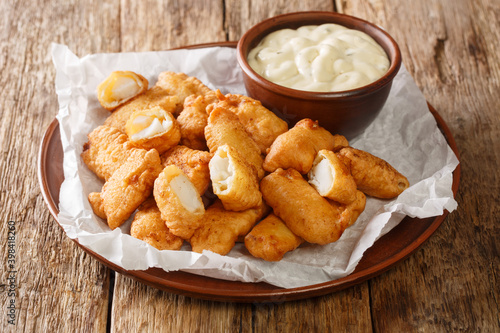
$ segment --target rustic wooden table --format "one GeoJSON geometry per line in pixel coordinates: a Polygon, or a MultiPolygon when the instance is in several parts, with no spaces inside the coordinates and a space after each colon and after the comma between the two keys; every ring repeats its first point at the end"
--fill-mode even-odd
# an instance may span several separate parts
{"type": "Polygon", "coordinates": [[[343,1],[284,0],[167,1],[111,0],[91,1],[9,1],[0,1],[0,148],[0,222],[1,235],[0,248],[0,331],[83,331],[112,332],[163,331],[231,332],[316,331],[397,332],[420,331],[443,332],[456,331],[491,332],[500,330],[499,256],[498,249],[500,213],[500,181],[497,167],[500,163],[500,3],[495,0],[429,0],[411,1],[385,0],[343,1]],[[236,40],[252,25],[268,17],[283,13],[306,10],[336,11],[357,16],[381,25],[397,40],[402,50],[404,63],[426,97],[447,123],[458,145],[462,174],[457,199],[459,206],[424,245],[410,257],[382,275],[345,290],[317,298],[281,303],[245,304],[204,301],[160,291],[113,272],[83,251],[63,233],[46,208],[38,184],[36,167],[39,145],[44,132],[57,113],[58,106],[54,87],[55,71],[49,51],[52,42],[65,44],[80,57],[90,53],[161,50],[199,43],[236,40]]]}

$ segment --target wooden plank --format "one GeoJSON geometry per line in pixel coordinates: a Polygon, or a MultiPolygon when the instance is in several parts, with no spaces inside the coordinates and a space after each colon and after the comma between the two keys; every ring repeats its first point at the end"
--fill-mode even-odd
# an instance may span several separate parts
{"type": "MultiPolygon", "coordinates": [[[[10,276],[15,296],[11,296],[4,287],[0,288],[0,303],[2,308],[0,322],[3,331],[105,331],[107,320],[109,270],[87,255],[68,239],[50,215],[40,194],[36,171],[38,149],[43,133],[56,114],[58,108],[54,85],[55,72],[50,55],[50,42],[66,43],[76,52],[83,54],[105,49],[100,38],[115,27],[104,22],[114,15],[103,6],[87,7],[86,3],[72,2],[61,3],[48,1],[42,5],[39,1],[5,1],[0,3],[0,68],[2,72],[0,79],[0,145],[1,149],[0,166],[0,200],[2,207],[0,211],[0,257],[4,259],[0,271],[0,283],[5,284],[10,276]],[[8,239],[8,221],[13,221],[15,238],[8,239]],[[14,251],[14,270],[8,265],[8,250],[14,251]],[[14,318],[8,317],[7,307],[13,301],[15,306],[14,318]],[[95,10],[91,13],[87,12],[88,8],[95,10]],[[13,324],[8,323],[13,318],[13,324]]],[[[109,50],[114,46],[106,44],[109,50]]]]}
{"type": "Polygon", "coordinates": [[[447,1],[405,2],[389,0],[363,2],[338,1],[338,7],[346,13],[361,17],[384,26],[398,41],[403,53],[403,61],[426,97],[446,121],[455,137],[461,156],[462,177],[458,198],[459,208],[449,216],[437,233],[418,252],[396,268],[371,281],[372,310],[375,330],[383,332],[398,331],[495,331],[499,329],[499,294],[498,281],[500,261],[495,245],[499,237],[500,212],[497,207],[500,200],[500,183],[496,167],[500,161],[500,128],[498,112],[500,105],[498,94],[500,83],[499,55],[500,25],[498,19],[500,4],[491,2],[447,1]]]}

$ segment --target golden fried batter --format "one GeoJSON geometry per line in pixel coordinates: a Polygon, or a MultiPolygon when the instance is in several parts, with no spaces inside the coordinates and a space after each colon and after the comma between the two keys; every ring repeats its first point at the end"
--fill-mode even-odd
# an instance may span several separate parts
{"type": "Polygon", "coordinates": [[[191,77],[183,73],[178,73],[167,71],[159,74],[156,86],[161,88],[167,91],[169,95],[174,95],[178,96],[179,100],[175,113],[177,115],[182,111],[182,107],[185,100],[188,96],[193,95],[199,96],[208,94],[211,90],[206,86],[198,79],[194,77],[191,77]]]}
{"type": "Polygon", "coordinates": [[[302,176],[299,172],[293,169],[283,170],[282,168],[277,170],[263,178],[261,182],[261,192],[266,203],[271,206],[275,214],[282,219],[290,230],[296,235],[311,243],[326,244],[336,241],[342,235],[343,229],[340,220],[340,212],[332,207],[327,199],[323,198],[302,176]]]}
{"type": "Polygon", "coordinates": [[[145,92],[148,88],[148,81],[142,75],[129,71],[113,71],[97,88],[97,96],[100,103],[107,110],[111,111],[135,97],[145,92]]]}
{"type": "Polygon", "coordinates": [[[238,212],[230,211],[225,210],[221,202],[217,199],[214,204],[209,207],[206,211],[200,226],[194,233],[189,241],[194,252],[200,253],[204,250],[208,250],[223,255],[227,254],[234,246],[239,236],[247,234],[255,224],[255,223],[261,219],[263,215],[267,213],[268,207],[263,204],[255,208],[250,209],[238,212]]]}
{"type": "Polygon", "coordinates": [[[263,165],[265,171],[272,172],[279,168],[286,169],[293,168],[305,175],[311,168],[317,153],[320,149],[334,150],[341,146],[348,146],[346,138],[339,135],[333,135],[325,129],[319,126],[318,122],[310,119],[304,119],[297,122],[295,126],[285,133],[280,135],[273,143],[269,149],[263,165]]]}
{"type": "Polygon", "coordinates": [[[315,159],[312,167],[308,174],[309,183],[317,190],[320,195],[343,204],[348,204],[352,202],[356,199],[356,195],[357,189],[355,181],[347,168],[340,160],[333,151],[325,150],[320,150],[315,159]]]}
{"type": "Polygon", "coordinates": [[[161,154],[178,144],[180,140],[181,136],[179,125],[174,117],[171,113],[166,111],[159,106],[155,106],[148,109],[134,111],[128,120],[125,129],[131,143],[135,146],[146,149],[150,149],[155,148],[161,154]]]}
{"type": "Polygon", "coordinates": [[[240,122],[237,116],[227,109],[218,107],[218,108],[213,109],[208,119],[208,123],[205,129],[205,134],[207,145],[211,152],[215,152],[222,145],[226,144],[236,149],[255,169],[260,180],[264,175],[264,171],[262,167],[263,159],[260,152],[260,149],[253,139],[249,136],[240,122]]]}
{"type": "Polygon", "coordinates": [[[104,124],[110,126],[114,127],[125,133],[126,129],[125,128],[128,120],[134,111],[147,109],[158,106],[168,112],[173,113],[180,103],[178,96],[171,95],[164,89],[160,87],[154,86],[142,94],[129,101],[118,108],[106,119],[104,124]]]}
{"type": "Polygon", "coordinates": [[[224,95],[217,89],[217,96],[220,101],[216,104],[209,107],[206,112],[210,113],[214,109],[220,107],[225,108],[237,115],[239,120],[243,125],[245,129],[252,139],[256,142],[260,149],[262,154],[265,154],[267,150],[278,136],[288,130],[288,124],[262,105],[261,102],[246,96],[235,94],[230,94],[224,95]]]}
{"type": "Polygon", "coordinates": [[[107,181],[112,175],[129,157],[134,156],[135,159],[140,159],[146,154],[146,150],[138,148],[134,148],[132,144],[128,141],[128,137],[117,129],[106,125],[102,125],[93,130],[88,136],[89,140],[84,146],[81,156],[84,162],[90,170],[96,174],[100,178],[107,181]]]}
{"type": "Polygon", "coordinates": [[[165,223],[161,218],[161,214],[153,197],[151,197],[141,205],[135,215],[131,225],[130,235],[147,243],[159,250],[179,250],[183,244],[183,240],[179,237],[176,236],[171,233],[165,223]]]}
{"type": "Polygon", "coordinates": [[[221,200],[225,209],[233,211],[242,211],[260,205],[262,201],[262,196],[259,190],[259,182],[254,168],[245,161],[244,157],[234,148],[227,145],[219,146],[209,164],[210,174],[214,194],[221,200]]]}
{"type": "Polygon", "coordinates": [[[105,183],[100,194],[100,200],[96,199],[96,194],[89,195],[89,199],[94,211],[99,213],[103,212],[111,229],[115,229],[125,222],[138,207],[143,202],[152,194],[153,186],[155,180],[162,169],[161,161],[158,152],[153,149],[146,152],[143,158],[130,157],[121,167],[117,169],[109,179],[105,183]]]}
{"type": "Polygon", "coordinates": [[[163,170],[155,181],[153,193],[162,218],[171,232],[175,235],[184,239],[189,239],[195,230],[200,226],[201,220],[205,212],[204,206],[200,196],[195,187],[181,169],[174,165],[168,165],[163,170]]]}
{"type": "Polygon", "coordinates": [[[341,149],[337,154],[339,158],[349,169],[356,183],[358,189],[368,195],[379,198],[386,199],[394,198],[410,186],[406,177],[400,173],[388,163],[382,159],[367,152],[350,147],[346,147],[341,149]]]}
{"type": "Polygon", "coordinates": [[[171,165],[175,165],[180,168],[183,172],[190,180],[196,188],[199,194],[203,196],[210,184],[210,178],[209,163],[213,155],[212,153],[205,151],[197,150],[186,147],[187,146],[178,145],[165,153],[161,156],[164,166],[171,165]]]}
{"type": "Polygon", "coordinates": [[[181,144],[194,149],[203,150],[207,150],[207,146],[205,140],[204,129],[207,124],[208,115],[206,111],[207,106],[217,101],[215,92],[211,91],[203,96],[191,95],[185,99],[183,109],[177,118],[177,122],[179,123],[181,134],[181,144]]]}
{"type": "Polygon", "coordinates": [[[245,246],[253,257],[261,258],[267,261],[280,261],[286,253],[295,249],[304,242],[304,240],[292,232],[280,218],[273,214],[271,214],[256,225],[246,236],[244,240],[245,246]]]}

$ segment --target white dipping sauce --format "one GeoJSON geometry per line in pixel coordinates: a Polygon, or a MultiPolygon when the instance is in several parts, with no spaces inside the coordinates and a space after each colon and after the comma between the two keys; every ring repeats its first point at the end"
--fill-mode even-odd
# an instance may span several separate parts
{"type": "Polygon", "coordinates": [[[271,33],[262,40],[259,45],[250,51],[248,57],[248,63],[256,72],[268,80],[280,85],[294,89],[318,92],[329,92],[351,90],[371,83],[382,77],[388,70],[390,63],[387,55],[381,46],[372,38],[363,32],[351,29],[335,24],[325,24],[317,26],[302,26],[296,30],[288,29],[279,30],[271,33]]]}

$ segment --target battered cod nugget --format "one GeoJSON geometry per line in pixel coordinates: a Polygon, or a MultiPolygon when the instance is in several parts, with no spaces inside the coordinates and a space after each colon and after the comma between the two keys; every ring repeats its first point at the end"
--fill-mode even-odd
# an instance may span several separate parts
{"type": "Polygon", "coordinates": [[[251,229],[268,211],[268,207],[263,203],[259,206],[254,208],[238,212],[230,211],[225,210],[221,202],[217,199],[206,211],[201,225],[194,233],[189,241],[194,252],[200,253],[204,250],[208,250],[223,255],[227,254],[234,246],[239,236],[246,235],[251,229]]]}
{"type": "Polygon", "coordinates": [[[131,225],[130,235],[147,243],[159,250],[179,250],[183,244],[183,240],[179,237],[176,236],[171,233],[165,223],[161,218],[161,214],[154,199],[151,197],[141,205],[135,215],[131,225]]]}
{"type": "Polygon", "coordinates": [[[100,178],[107,181],[117,169],[126,162],[128,158],[132,156],[136,159],[140,159],[146,154],[146,150],[133,147],[126,135],[115,128],[103,125],[93,130],[88,136],[89,140],[84,146],[81,156],[84,162],[90,170],[96,174],[100,178]]]}
{"type": "Polygon", "coordinates": [[[195,187],[184,173],[176,165],[168,165],[163,170],[155,181],[153,193],[158,207],[161,213],[161,217],[165,222],[170,231],[175,235],[184,239],[189,239],[195,230],[200,226],[201,220],[205,212],[204,206],[200,196],[195,187]]]}
{"type": "Polygon", "coordinates": [[[89,194],[89,201],[97,215],[101,217],[105,217],[110,228],[115,229],[124,223],[139,206],[142,203],[152,194],[153,186],[155,180],[162,169],[161,161],[158,152],[153,149],[145,153],[144,158],[130,158],[119,168],[114,173],[105,183],[100,194],[100,198],[94,193],[89,194]]]}
{"type": "Polygon", "coordinates": [[[317,190],[320,195],[343,204],[348,204],[354,201],[356,197],[357,188],[354,180],[348,169],[332,151],[324,150],[320,150],[315,159],[312,167],[308,174],[309,183],[317,190]]]}
{"type": "Polygon", "coordinates": [[[248,135],[243,126],[239,121],[237,116],[228,110],[220,107],[213,109],[208,119],[208,123],[205,129],[205,134],[207,145],[211,152],[215,152],[220,146],[226,144],[236,149],[241,155],[245,157],[246,161],[254,167],[260,180],[264,175],[264,171],[262,167],[263,159],[258,146],[252,138],[248,135]]]}
{"type": "Polygon", "coordinates": [[[210,174],[214,194],[221,200],[225,209],[233,211],[242,211],[260,205],[262,201],[262,196],[259,190],[259,183],[255,169],[244,160],[243,156],[239,154],[237,150],[227,145],[221,145],[216,151],[209,164],[210,174]]]}
{"type": "Polygon", "coordinates": [[[206,191],[210,184],[210,176],[209,163],[213,155],[213,154],[209,152],[192,149],[185,146],[178,145],[168,151],[161,156],[163,161],[163,166],[171,165],[175,165],[184,172],[184,173],[194,185],[200,195],[203,195],[206,191]]]}
{"type": "Polygon", "coordinates": [[[318,151],[323,149],[328,150],[335,150],[348,145],[346,138],[340,135],[333,135],[325,129],[319,126],[318,122],[310,119],[304,119],[297,122],[295,126],[285,133],[280,135],[273,143],[269,149],[263,165],[263,168],[270,173],[279,168],[285,169],[292,168],[305,175],[311,169],[314,160],[318,151]]]}
{"type": "Polygon", "coordinates": [[[118,108],[106,119],[104,124],[110,126],[114,127],[125,133],[126,129],[125,128],[128,120],[134,111],[147,109],[158,106],[168,112],[173,113],[176,109],[179,103],[179,98],[174,95],[169,95],[168,92],[160,87],[154,86],[135,98],[129,101],[118,108]]]}
{"type": "Polygon", "coordinates": [[[206,95],[212,91],[206,86],[198,79],[194,77],[189,76],[184,73],[178,73],[167,71],[159,74],[156,86],[161,88],[168,92],[169,95],[175,95],[179,97],[179,102],[177,105],[175,113],[177,115],[181,112],[183,104],[186,98],[191,95],[206,95]]]}
{"type": "Polygon", "coordinates": [[[97,88],[97,97],[101,105],[107,110],[111,111],[135,97],[145,92],[148,88],[148,81],[143,76],[130,71],[113,71],[97,88]]]}
{"type": "Polygon", "coordinates": [[[276,215],[282,219],[290,230],[296,235],[311,243],[321,244],[324,245],[338,240],[343,232],[339,210],[334,209],[327,199],[323,198],[302,176],[299,172],[293,169],[284,170],[278,168],[276,171],[263,178],[261,182],[261,192],[266,203],[270,205],[276,215]]]}
{"type": "Polygon", "coordinates": [[[347,205],[342,204],[331,200],[329,200],[330,205],[340,214],[340,223],[343,230],[344,230],[353,224],[358,218],[365,209],[366,201],[366,197],[362,191],[356,191],[356,197],[354,201],[347,205]]]}
{"type": "Polygon", "coordinates": [[[280,261],[286,253],[292,251],[304,242],[304,240],[293,233],[280,218],[273,214],[271,214],[256,225],[246,236],[244,240],[245,246],[253,257],[261,258],[267,261],[280,261]]]}
{"type": "Polygon", "coordinates": [[[212,103],[218,101],[213,91],[201,96],[191,95],[185,99],[183,109],[177,118],[177,122],[179,123],[181,134],[181,143],[190,148],[201,150],[206,150],[207,148],[206,142],[204,134],[204,129],[207,124],[208,115],[206,111],[207,106],[212,103]]]}
{"type": "Polygon", "coordinates": [[[179,126],[177,122],[171,113],[166,111],[158,106],[147,109],[134,111],[127,122],[125,129],[131,143],[139,148],[149,149],[155,148],[161,154],[178,144],[181,137],[179,126]]]}
{"type": "Polygon", "coordinates": [[[349,169],[356,183],[358,189],[368,195],[379,198],[386,199],[393,198],[397,196],[410,186],[406,177],[401,174],[387,162],[367,152],[349,147],[341,149],[337,154],[339,158],[349,169]]]}
{"type": "Polygon", "coordinates": [[[256,142],[260,149],[262,154],[265,154],[267,150],[278,136],[288,130],[288,124],[262,105],[261,102],[246,96],[235,94],[228,94],[224,96],[218,89],[217,96],[220,102],[208,107],[207,112],[210,113],[215,108],[220,107],[225,108],[237,115],[239,120],[252,139],[256,142]]]}

